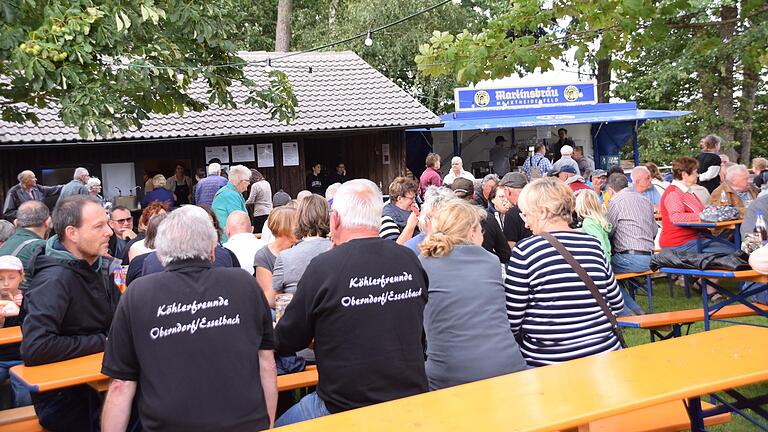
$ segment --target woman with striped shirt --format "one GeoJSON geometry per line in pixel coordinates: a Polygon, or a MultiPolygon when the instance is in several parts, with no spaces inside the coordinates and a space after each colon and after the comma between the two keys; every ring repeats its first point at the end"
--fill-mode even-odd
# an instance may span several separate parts
{"type": "Polygon", "coordinates": [[[573,230],[569,227],[574,209],[574,195],[568,186],[554,178],[543,178],[534,181],[523,189],[518,202],[522,216],[534,235],[516,244],[506,270],[505,285],[507,315],[512,332],[521,343],[521,350],[529,366],[541,366],[620,349],[620,342],[613,332],[610,322],[582,280],[551,244],[539,235],[545,231],[559,240],[591,277],[613,313],[617,314],[623,309],[623,301],[614,276],[598,240],[591,235],[573,230]]]}

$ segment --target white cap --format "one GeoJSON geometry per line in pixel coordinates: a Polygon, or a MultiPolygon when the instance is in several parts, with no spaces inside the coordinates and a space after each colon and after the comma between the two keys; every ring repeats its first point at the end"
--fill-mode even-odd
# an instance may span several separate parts
{"type": "Polygon", "coordinates": [[[7,270],[18,271],[23,272],[23,267],[22,263],[19,258],[11,255],[0,256],[0,270],[7,270]]]}
{"type": "Polygon", "coordinates": [[[560,150],[562,156],[569,155],[571,155],[573,152],[573,147],[572,147],[569,145],[563,145],[560,150]]]}

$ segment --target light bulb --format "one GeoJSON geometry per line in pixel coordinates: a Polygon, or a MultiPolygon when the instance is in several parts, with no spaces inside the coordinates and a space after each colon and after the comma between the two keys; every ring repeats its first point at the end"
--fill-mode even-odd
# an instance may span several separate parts
{"type": "Polygon", "coordinates": [[[369,47],[373,45],[372,34],[373,33],[369,30],[367,34],[366,38],[364,41],[364,45],[369,47]]]}

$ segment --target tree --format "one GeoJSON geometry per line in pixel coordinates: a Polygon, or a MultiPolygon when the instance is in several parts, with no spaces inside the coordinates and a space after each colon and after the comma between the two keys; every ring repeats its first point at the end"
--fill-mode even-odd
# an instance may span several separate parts
{"type": "MultiPolygon", "coordinates": [[[[452,76],[429,77],[418,74],[413,59],[418,52],[418,44],[429,36],[435,28],[467,28],[479,31],[487,20],[487,14],[501,2],[494,0],[465,0],[459,5],[450,3],[397,25],[373,34],[373,45],[368,47],[363,44],[363,37],[348,43],[334,46],[332,50],[353,50],[375,68],[435,112],[444,112],[452,108],[453,89],[458,84],[452,76]]],[[[294,34],[292,42],[295,50],[312,48],[324,43],[341,40],[393,22],[430,6],[422,0],[390,0],[384,8],[379,3],[362,0],[340,0],[298,1],[294,3],[294,12],[292,18],[294,34]]]]}
{"type": "Polygon", "coordinates": [[[280,52],[286,52],[289,50],[291,41],[291,27],[290,23],[293,6],[292,0],[278,0],[278,6],[275,45],[275,51],[280,52]]]}
{"type": "Polygon", "coordinates": [[[295,115],[296,98],[286,75],[279,71],[264,72],[257,81],[246,76],[243,70],[244,62],[236,54],[236,46],[228,37],[240,30],[236,16],[238,0],[220,0],[218,4],[180,0],[126,0],[119,2],[88,0],[5,0],[0,7],[0,97],[0,111],[4,121],[26,122],[38,120],[32,108],[56,108],[64,124],[79,127],[81,137],[108,136],[115,131],[141,127],[141,122],[153,114],[183,113],[187,110],[201,111],[212,104],[233,108],[237,103],[254,104],[268,111],[272,117],[288,123],[295,115]],[[189,95],[190,86],[200,80],[207,86],[207,100],[197,100],[189,95]],[[249,94],[244,101],[236,101],[230,88],[236,83],[246,88],[249,94]]]}
{"type": "MultiPolygon", "coordinates": [[[[464,31],[457,34],[435,31],[427,44],[422,44],[415,59],[422,74],[431,77],[451,75],[463,83],[552,69],[552,59],[564,59],[572,53],[579,65],[588,65],[597,73],[602,101],[607,99],[609,87],[624,96],[634,96],[641,102],[646,95],[670,109],[694,109],[693,117],[678,121],[677,126],[685,126],[686,136],[701,130],[710,132],[719,130],[730,146],[741,146],[743,160],[749,157],[754,101],[764,86],[764,80],[758,78],[768,61],[766,16],[768,7],[764,0],[744,0],[740,5],[731,0],[714,3],[690,2],[686,0],[659,2],[648,0],[563,0],[552,3],[538,0],[515,1],[509,9],[495,16],[481,32],[464,31]],[[611,83],[614,75],[619,81],[611,83]],[[742,93],[741,99],[733,96],[742,93]]],[[[655,131],[680,132],[675,128],[661,127],[655,131]]]]}

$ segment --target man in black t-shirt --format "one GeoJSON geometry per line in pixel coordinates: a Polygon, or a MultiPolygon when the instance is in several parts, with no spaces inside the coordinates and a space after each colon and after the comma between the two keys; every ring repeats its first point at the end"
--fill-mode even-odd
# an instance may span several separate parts
{"type": "Polygon", "coordinates": [[[147,431],[223,431],[262,430],[273,426],[277,396],[273,330],[270,309],[263,293],[251,275],[239,268],[211,268],[211,261],[217,237],[206,211],[194,206],[185,206],[169,214],[159,227],[155,242],[158,255],[166,271],[141,277],[130,284],[119,305],[109,334],[101,372],[113,378],[105,403],[102,424],[105,430],[125,430],[135,393],[142,427],[147,431]]]}
{"type": "Polygon", "coordinates": [[[699,184],[707,189],[710,193],[720,185],[720,179],[721,159],[718,154],[720,149],[721,142],[721,138],[713,133],[702,138],[700,143],[702,152],[697,158],[699,165],[698,171],[699,175],[699,184]]]}
{"type": "Polygon", "coordinates": [[[358,179],[345,182],[335,194],[330,219],[330,229],[334,247],[312,260],[300,280],[293,298],[276,327],[276,347],[279,354],[293,353],[307,347],[313,339],[320,379],[316,392],[309,394],[277,420],[276,427],[425,392],[428,388],[424,364],[424,349],[422,341],[424,307],[427,300],[427,277],[416,256],[408,249],[378,236],[383,204],[379,188],[369,180],[358,179]]]}
{"type": "Polygon", "coordinates": [[[511,250],[514,248],[515,244],[521,240],[533,235],[531,231],[526,227],[517,204],[518,198],[522,190],[527,183],[526,177],[521,173],[509,173],[500,181],[500,186],[504,187],[505,195],[511,206],[505,215],[503,232],[511,250]]]}

